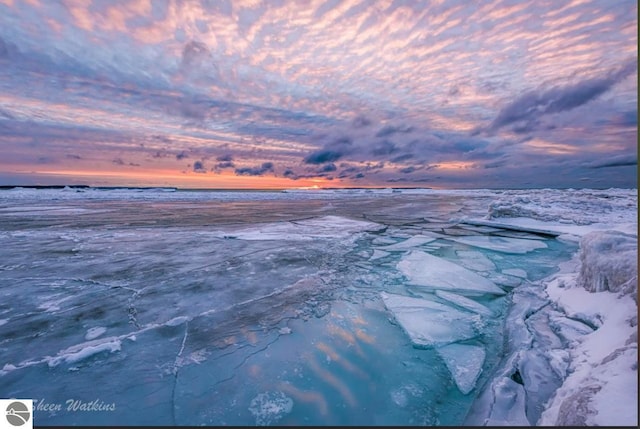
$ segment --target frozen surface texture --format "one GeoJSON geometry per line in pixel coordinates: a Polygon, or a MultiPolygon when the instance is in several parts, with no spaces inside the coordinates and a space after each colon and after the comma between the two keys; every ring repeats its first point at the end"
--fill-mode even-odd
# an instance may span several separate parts
{"type": "Polygon", "coordinates": [[[552,424],[627,424],[637,418],[637,309],[627,277],[638,271],[631,258],[637,250],[637,190],[510,190],[444,191],[423,189],[250,192],[183,191],[172,189],[64,189],[54,190],[0,189],[0,384],[3,397],[30,397],[36,400],[35,422],[42,425],[389,425],[457,426],[463,423],[501,425],[552,424]],[[66,400],[107,404],[110,411],[82,412],[66,408],[66,400]],[[571,260],[583,236],[582,253],[571,260]]]}

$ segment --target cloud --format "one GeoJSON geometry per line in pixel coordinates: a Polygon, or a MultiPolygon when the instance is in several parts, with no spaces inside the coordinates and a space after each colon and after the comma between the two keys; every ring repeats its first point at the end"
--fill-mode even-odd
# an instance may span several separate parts
{"type": "Polygon", "coordinates": [[[378,131],[375,135],[377,137],[386,137],[398,133],[410,133],[415,129],[411,126],[394,126],[390,125],[384,127],[378,131]]]}
{"type": "Polygon", "coordinates": [[[218,169],[235,168],[235,164],[234,163],[229,161],[224,161],[226,162],[221,162],[217,164],[216,164],[215,168],[218,169]]]}
{"type": "MultiPolygon", "coordinates": [[[[576,84],[553,88],[543,91],[530,91],[519,97],[501,109],[497,116],[489,127],[489,131],[495,131],[502,127],[521,121],[534,124],[537,119],[545,115],[568,111],[583,105],[596,98],[608,91],[616,84],[637,70],[637,64],[634,60],[615,70],[610,70],[604,77],[588,79],[576,84]]],[[[526,124],[522,131],[527,129],[526,124]]]]}
{"type": "Polygon", "coordinates": [[[332,163],[328,164],[325,164],[319,171],[320,173],[324,173],[336,171],[337,169],[336,165],[332,163]]]}
{"type": "Polygon", "coordinates": [[[217,161],[222,162],[229,162],[233,161],[233,156],[230,154],[222,154],[224,155],[217,156],[216,159],[217,161]]]}
{"type": "Polygon", "coordinates": [[[372,154],[375,156],[384,156],[392,154],[398,151],[397,147],[392,141],[385,140],[373,147],[372,154]]]}
{"type": "Polygon", "coordinates": [[[123,160],[120,158],[116,158],[112,160],[112,163],[118,165],[123,165],[125,164],[123,160]]]}
{"type": "Polygon", "coordinates": [[[202,161],[195,161],[193,165],[193,171],[197,173],[206,173],[207,171],[202,161]]]}
{"type": "Polygon", "coordinates": [[[413,154],[409,153],[401,155],[395,157],[390,160],[390,162],[395,163],[399,163],[413,158],[414,156],[413,154]]]}
{"type": "Polygon", "coordinates": [[[181,160],[187,158],[188,158],[188,153],[184,151],[179,152],[181,153],[176,154],[176,158],[177,160],[181,160]]]}
{"type": "Polygon", "coordinates": [[[352,124],[354,128],[363,128],[367,127],[371,125],[372,121],[366,117],[361,115],[359,115],[353,120],[352,124]]]}
{"type": "Polygon", "coordinates": [[[238,175],[255,176],[259,176],[263,175],[268,172],[274,172],[274,164],[271,162],[266,162],[257,167],[248,167],[238,168],[235,170],[235,174],[238,175]]]}
{"type": "Polygon", "coordinates": [[[602,168],[613,167],[632,166],[636,166],[638,163],[637,154],[625,154],[615,156],[592,162],[593,163],[588,164],[588,168],[602,168]]]}
{"type": "Polygon", "coordinates": [[[304,158],[304,162],[308,164],[320,164],[329,162],[333,162],[339,160],[344,154],[340,152],[332,150],[319,150],[310,154],[304,158]]]}

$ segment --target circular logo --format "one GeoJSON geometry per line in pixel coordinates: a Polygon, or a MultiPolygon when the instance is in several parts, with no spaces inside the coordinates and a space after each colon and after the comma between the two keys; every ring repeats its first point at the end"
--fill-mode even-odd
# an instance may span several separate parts
{"type": "Polygon", "coordinates": [[[21,402],[16,401],[9,404],[6,410],[6,418],[9,423],[13,426],[21,426],[25,424],[29,421],[30,417],[30,413],[27,406],[21,402]]]}

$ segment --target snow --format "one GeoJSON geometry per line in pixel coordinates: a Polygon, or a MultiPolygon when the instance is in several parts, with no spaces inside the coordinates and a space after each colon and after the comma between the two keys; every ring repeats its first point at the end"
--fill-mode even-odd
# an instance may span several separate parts
{"type": "MultiPolygon", "coordinates": [[[[575,271],[561,274],[547,285],[548,296],[570,317],[581,319],[599,327],[594,331],[584,328],[573,326],[574,332],[569,332],[574,341],[573,346],[569,350],[571,359],[569,375],[557,392],[540,419],[539,424],[552,425],[561,422],[576,424],[583,422],[588,425],[634,425],[637,421],[637,402],[638,396],[637,373],[637,306],[630,293],[613,293],[609,291],[590,292],[581,287],[578,282],[579,276],[575,271]],[[571,402],[582,403],[581,414],[574,419],[568,414],[576,411],[571,402]]],[[[605,253],[601,256],[605,260],[610,256],[605,253]]]]}
{"type": "Polygon", "coordinates": [[[430,289],[440,289],[452,291],[468,295],[494,294],[501,295],[505,294],[505,292],[489,280],[477,274],[458,265],[436,256],[420,251],[412,251],[402,258],[397,265],[398,270],[407,277],[409,284],[430,289]]]}
{"type": "Polygon", "coordinates": [[[439,354],[445,362],[448,369],[452,375],[457,386],[464,395],[468,394],[474,389],[477,380],[481,373],[486,354],[484,348],[479,346],[460,344],[451,344],[437,349],[439,354]]]}
{"type": "Polygon", "coordinates": [[[394,316],[400,325],[410,338],[415,347],[428,347],[447,344],[472,338],[478,335],[475,328],[479,317],[430,300],[385,293],[383,292],[381,296],[385,306],[394,316]]]}

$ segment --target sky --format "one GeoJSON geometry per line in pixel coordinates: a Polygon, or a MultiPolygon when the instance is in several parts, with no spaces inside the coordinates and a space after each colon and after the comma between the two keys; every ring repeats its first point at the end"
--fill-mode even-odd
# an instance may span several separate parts
{"type": "Polygon", "coordinates": [[[0,0],[0,185],[83,184],[98,186],[159,186],[227,188],[372,187],[493,188],[637,187],[637,2],[624,0],[440,1],[382,0],[266,0],[0,0]]]}

